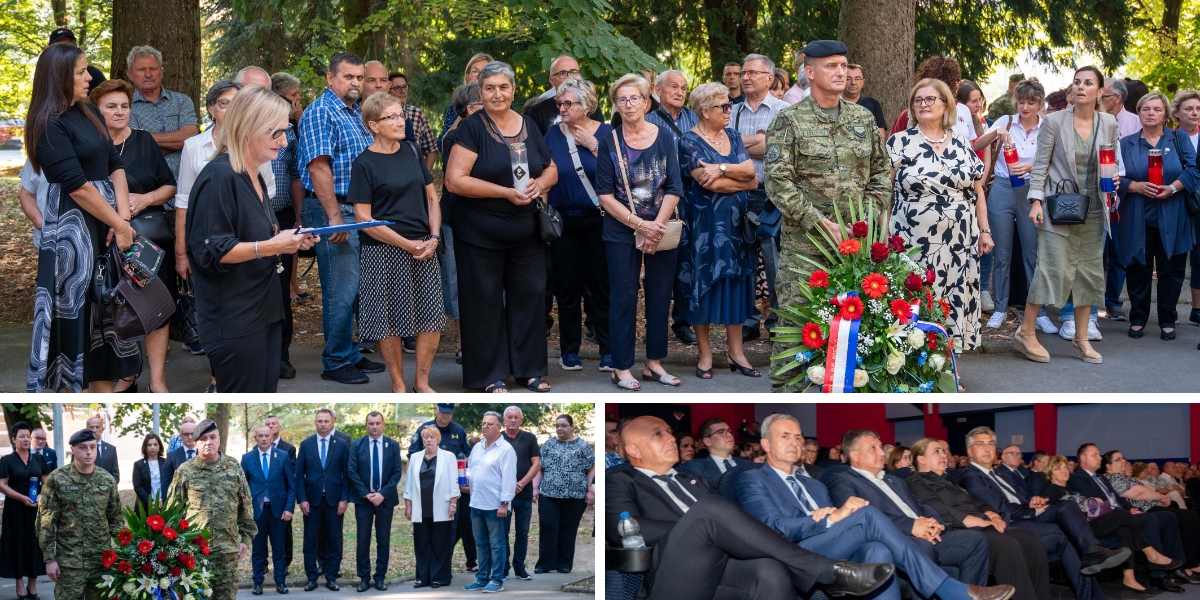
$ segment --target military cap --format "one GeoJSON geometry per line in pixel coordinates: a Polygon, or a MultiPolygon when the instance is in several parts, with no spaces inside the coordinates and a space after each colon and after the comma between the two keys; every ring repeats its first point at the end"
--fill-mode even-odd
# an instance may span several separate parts
{"type": "Polygon", "coordinates": [[[848,51],[844,43],[836,40],[815,40],[807,44],[803,51],[806,57],[813,58],[821,58],[840,55],[846,55],[848,51]]]}
{"type": "Polygon", "coordinates": [[[1010,75],[1008,79],[1009,83],[1016,83],[1025,80],[1025,75],[1018,73],[1010,75]]]}
{"type": "Polygon", "coordinates": [[[73,434],[69,439],[69,445],[74,446],[85,442],[92,441],[97,439],[94,433],[88,429],[83,429],[73,434]]]}
{"type": "Polygon", "coordinates": [[[211,419],[204,419],[197,424],[193,432],[193,439],[197,440],[207,433],[218,430],[216,423],[211,419]]]}
{"type": "Polygon", "coordinates": [[[453,403],[437,403],[436,406],[438,411],[443,413],[454,414],[455,404],[453,403]]]}

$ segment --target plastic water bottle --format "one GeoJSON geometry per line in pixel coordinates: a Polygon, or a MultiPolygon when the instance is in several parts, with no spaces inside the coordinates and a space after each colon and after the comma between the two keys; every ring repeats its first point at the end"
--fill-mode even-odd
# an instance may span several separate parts
{"type": "Polygon", "coordinates": [[[637,521],[627,512],[620,513],[620,520],[618,524],[618,532],[622,539],[622,544],[624,548],[641,548],[645,547],[645,543],[644,539],[640,534],[640,527],[637,521]]]}
{"type": "Polygon", "coordinates": [[[458,484],[464,486],[468,484],[467,473],[466,469],[467,459],[461,451],[457,455],[458,484]]]}
{"type": "Polygon", "coordinates": [[[34,503],[38,503],[38,495],[39,483],[36,478],[30,480],[30,491],[29,496],[30,500],[34,503]]]}

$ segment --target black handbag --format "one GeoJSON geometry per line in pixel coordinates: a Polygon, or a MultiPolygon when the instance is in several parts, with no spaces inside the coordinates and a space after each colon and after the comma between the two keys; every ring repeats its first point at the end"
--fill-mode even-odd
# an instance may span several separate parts
{"type": "Polygon", "coordinates": [[[178,299],[176,303],[176,309],[170,320],[169,339],[192,346],[200,342],[197,325],[196,302],[191,279],[183,279],[179,289],[178,299]]]}
{"type": "MultiPolygon", "coordinates": [[[[1184,194],[1184,200],[1188,216],[1194,219],[1200,218],[1200,189],[1187,190],[1185,187],[1184,194]]],[[[1173,142],[1178,156],[1182,159],[1182,155],[1180,152],[1178,142],[1178,130],[1176,130],[1173,142]]]]}
{"type": "Polygon", "coordinates": [[[126,342],[140,341],[166,323],[175,310],[175,305],[165,284],[157,276],[140,287],[128,273],[122,272],[119,283],[113,292],[111,306],[114,332],[119,340],[126,342]]]}
{"type": "Polygon", "coordinates": [[[154,206],[147,209],[131,219],[130,223],[137,234],[146,238],[161,248],[172,248],[175,240],[173,210],[170,214],[160,206],[154,206]]]}
{"type": "MultiPolygon", "coordinates": [[[[1055,188],[1055,194],[1045,197],[1045,213],[1051,224],[1058,225],[1076,225],[1086,223],[1090,210],[1091,199],[1085,194],[1080,194],[1077,183],[1073,180],[1068,179],[1059,181],[1055,188]],[[1064,186],[1068,182],[1073,191],[1064,193],[1064,186]]],[[[1096,118],[1092,138],[1092,146],[1089,152],[1089,159],[1087,167],[1085,184],[1092,179],[1092,164],[1095,157],[1095,144],[1098,130],[1099,118],[1096,118]]]]}
{"type": "Polygon", "coordinates": [[[119,279],[122,268],[118,253],[115,244],[111,244],[106,252],[96,258],[89,290],[89,301],[102,306],[108,306],[111,300],[112,293],[119,283],[119,279]]]}
{"type": "Polygon", "coordinates": [[[542,241],[545,243],[551,243],[557,241],[562,237],[564,225],[560,214],[554,207],[538,198],[536,202],[536,212],[538,227],[542,241]]]}

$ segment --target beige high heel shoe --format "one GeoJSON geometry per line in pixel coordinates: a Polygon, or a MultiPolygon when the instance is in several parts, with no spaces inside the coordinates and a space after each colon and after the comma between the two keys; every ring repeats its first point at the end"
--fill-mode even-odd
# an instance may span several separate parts
{"type": "Polygon", "coordinates": [[[1047,350],[1039,345],[1035,348],[1030,346],[1025,338],[1031,338],[1036,344],[1036,337],[1035,333],[1023,334],[1019,328],[1014,336],[1013,341],[1014,349],[1020,354],[1032,362],[1046,363],[1050,362],[1050,356],[1047,350]]]}
{"type": "Polygon", "coordinates": [[[1075,357],[1092,364],[1102,364],[1102,355],[1101,355],[1093,349],[1089,352],[1085,351],[1079,344],[1079,340],[1073,340],[1073,349],[1075,357]]]}

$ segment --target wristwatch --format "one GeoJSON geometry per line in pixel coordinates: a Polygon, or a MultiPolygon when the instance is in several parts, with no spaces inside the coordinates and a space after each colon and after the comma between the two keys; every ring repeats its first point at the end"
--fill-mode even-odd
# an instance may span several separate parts
{"type": "Polygon", "coordinates": [[[721,174],[724,176],[726,173],[727,166],[725,163],[721,163],[719,169],[720,167],[721,174]]]}
{"type": "Polygon", "coordinates": [[[508,508],[509,504],[509,502],[507,501],[502,501],[499,503],[501,507],[508,508]]]}

